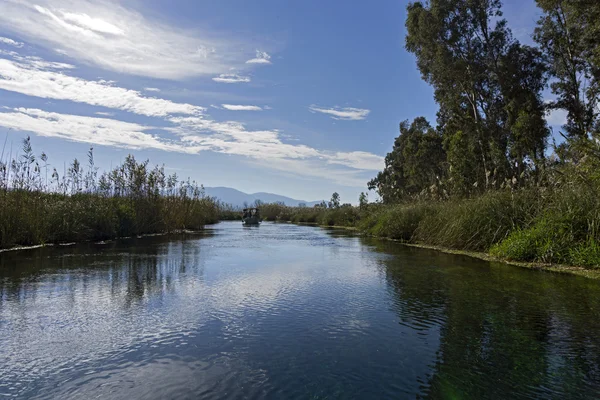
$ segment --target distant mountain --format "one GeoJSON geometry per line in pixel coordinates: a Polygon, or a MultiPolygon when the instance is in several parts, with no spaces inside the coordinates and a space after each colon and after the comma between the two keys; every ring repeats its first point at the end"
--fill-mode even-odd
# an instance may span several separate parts
{"type": "Polygon", "coordinates": [[[243,207],[245,204],[250,206],[254,204],[257,199],[264,203],[282,202],[288,206],[297,206],[303,202],[308,208],[320,203],[320,201],[315,201],[309,202],[302,200],[298,200],[276,194],[260,192],[252,194],[248,194],[232,188],[224,187],[205,187],[205,194],[208,196],[217,198],[222,202],[237,207],[243,207]]]}

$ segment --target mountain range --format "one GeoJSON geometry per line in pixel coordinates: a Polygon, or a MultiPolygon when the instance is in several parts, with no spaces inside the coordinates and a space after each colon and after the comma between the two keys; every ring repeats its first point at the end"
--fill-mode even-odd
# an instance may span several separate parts
{"type": "Polygon", "coordinates": [[[210,197],[214,197],[224,203],[237,207],[251,206],[255,204],[256,200],[266,203],[282,202],[288,206],[297,206],[304,203],[307,207],[311,207],[322,202],[320,201],[314,201],[310,202],[302,200],[299,200],[284,196],[275,194],[262,192],[250,194],[245,193],[235,189],[226,187],[205,187],[205,194],[210,197]]]}

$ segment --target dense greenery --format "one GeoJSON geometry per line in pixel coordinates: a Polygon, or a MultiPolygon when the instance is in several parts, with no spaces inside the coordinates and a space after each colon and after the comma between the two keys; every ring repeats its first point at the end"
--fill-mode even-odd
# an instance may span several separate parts
{"type": "Polygon", "coordinates": [[[214,200],[204,197],[203,188],[190,180],[180,182],[176,175],[166,175],[163,167],[150,168],[148,161],[138,162],[130,154],[122,164],[98,176],[98,169],[94,166],[93,150],[88,151],[88,168],[83,168],[76,158],[61,176],[56,168],[51,169],[46,154],[36,157],[27,138],[19,155],[13,158],[9,153],[7,161],[3,161],[4,151],[0,160],[0,247],[89,240],[97,240],[153,233],[201,229],[205,224],[217,222],[218,208],[214,200]]]}
{"type": "Polygon", "coordinates": [[[600,189],[581,182],[574,182],[570,184],[561,184],[554,188],[527,188],[514,191],[492,191],[470,198],[412,201],[393,204],[373,203],[356,207],[347,204],[336,207],[287,207],[282,204],[263,204],[261,208],[264,220],[271,221],[305,223],[356,228],[364,234],[404,241],[408,243],[424,244],[446,248],[490,253],[506,260],[567,264],[585,267],[600,267],[600,189]]]}
{"type": "Polygon", "coordinates": [[[585,266],[600,266],[600,203],[600,7],[600,2],[593,0],[536,0],[542,14],[532,35],[537,47],[524,45],[514,38],[501,12],[501,0],[431,0],[426,3],[415,2],[408,5],[406,49],[414,54],[423,79],[432,85],[439,108],[436,127],[422,117],[400,123],[400,134],[385,161],[385,168],[367,185],[380,195],[382,203],[366,213],[362,199],[360,227],[375,235],[459,249],[489,251],[498,256],[514,260],[567,263],[585,266]],[[559,133],[562,143],[549,145],[550,131],[545,120],[546,114],[555,110],[566,114],[566,122],[559,133]],[[542,92],[549,88],[555,99],[544,102],[542,92]]]}
{"type": "Polygon", "coordinates": [[[536,0],[542,14],[533,35],[537,47],[526,46],[514,39],[501,11],[501,0],[431,0],[427,3],[415,2],[408,5],[406,48],[416,56],[417,65],[425,81],[432,85],[439,108],[436,127],[422,117],[402,122],[392,150],[386,157],[384,170],[367,185],[378,192],[382,202],[368,205],[366,195],[360,194],[359,207],[339,206],[339,195],[328,206],[308,210],[273,207],[268,218],[298,222],[314,222],[325,225],[353,226],[370,235],[455,249],[486,252],[510,260],[568,264],[587,267],[600,267],[600,2],[593,0],[536,0]],[[550,131],[545,121],[546,113],[558,110],[566,114],[566,122],[559,133],[563,142],[549,146],[550,131]],[[551,89],[555,100],[544,103],[541,92],[551,89]]]}
{"type": "Polygon", "coordinates": [[[548,168],[576,167],[578,173],[597,165],[600,158],[600,123],[599,119],[600,73],[600,2],[593,0],[537,0],[542,15],[533,35],[538,47],[525,46],[515,39],[502,15],[500,0],[432,0],[425,4],[416,1],[408,6],[406,49],[415,55],[424,80],[433,86],[439,108],[436,128],[422,117],[400,123],[400,135],[396,140],[392,152],[387,155],[385,169],[369,183],[369,188],[377,190],[385,203],[427,198],[440,199],[472,197],[489,191],[548,185],[548,168]],[[546,113],[557,110],[566,113],[567,121],[560,133],[564,140],[560,145],[548,149],[549,130],[545,121],[546,113]],[[556,99],[548,102],[542,101],[542,91],[549,87],[556,99]],[[546,156],[554,149],[551,160],[546,156]]]}

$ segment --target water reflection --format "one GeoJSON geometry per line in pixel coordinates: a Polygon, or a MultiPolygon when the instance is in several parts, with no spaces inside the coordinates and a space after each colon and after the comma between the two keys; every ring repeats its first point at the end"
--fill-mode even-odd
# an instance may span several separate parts
{"type": "Polygon", "coordinates": [[[600,322],[600,292],[597,282],[581,278],[522,270],[503,265],[492,265],[464,257],[448,255],[421,249],[402,249],[392,244],[368,240],[378,250],[398,257],[383,259],[387,281],[396,298],[395,308],[402,322],[418,330],[440,326],[440,343],[435,363],[425,377],[420,377],[424,383],[420,397],[437,399],[472,398],[596,398],[600,393],[600,322]]]}
{"type": "Polygon", "coordinates": [[[153,237],[112,243],[40,249],[0,255],[0,360],[0,395],[33,398],[360,398],[490,399],[495,398],[595,398],[600,380],[600,297],[599,284],[594,281],[525,270],[349,235],[343,231],[264,223],[259,229],[242,229],[237,223],[226,223],[199,237],[153,237]]]}

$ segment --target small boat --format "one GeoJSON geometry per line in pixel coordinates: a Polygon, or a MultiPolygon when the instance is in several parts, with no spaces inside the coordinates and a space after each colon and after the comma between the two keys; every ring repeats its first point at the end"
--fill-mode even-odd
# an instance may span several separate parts
{"type": "Polygon", "coordinates": [[[259,225],[261,221],[260,213],[258,208],[245,208],[247,209],[243,209],[242,219],[243,225],[248,226],[254,225],[255,226],[259,225]]]}

